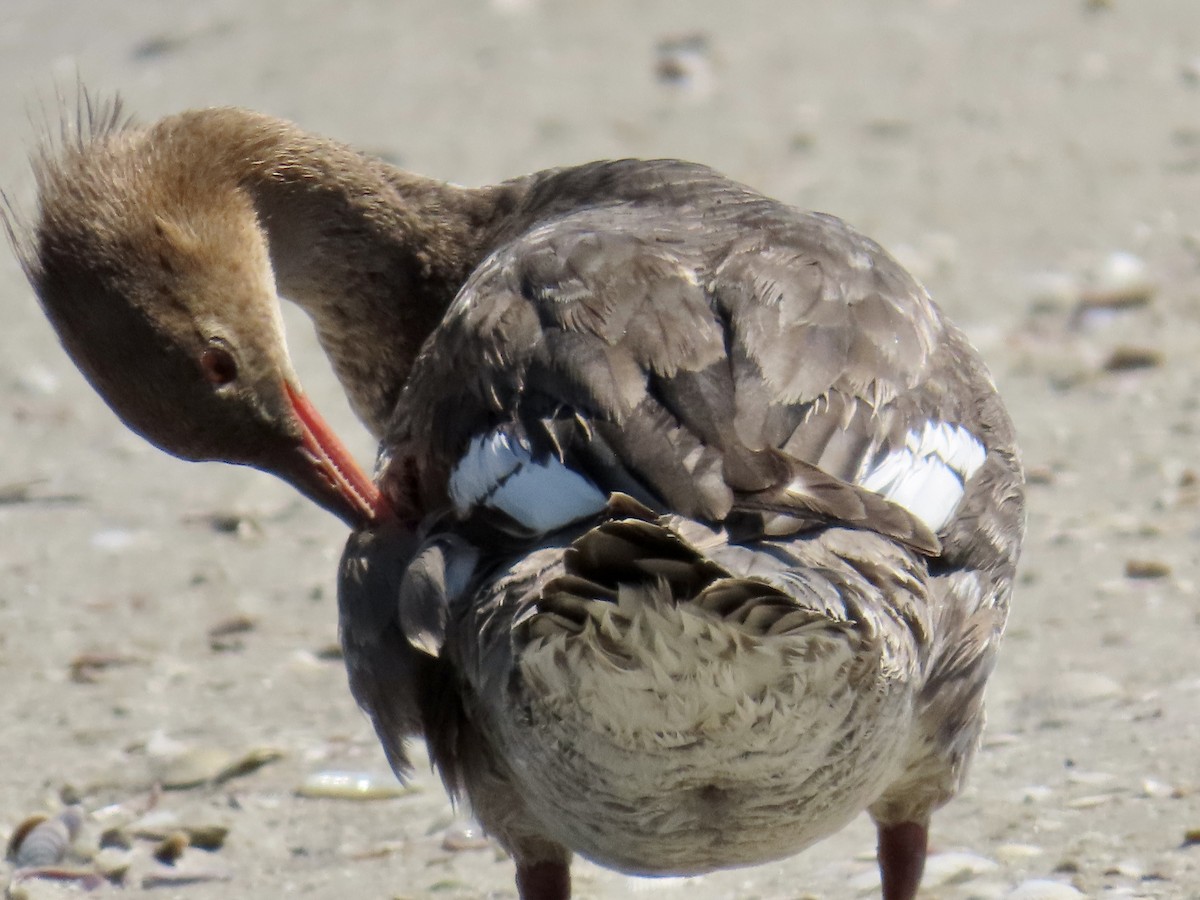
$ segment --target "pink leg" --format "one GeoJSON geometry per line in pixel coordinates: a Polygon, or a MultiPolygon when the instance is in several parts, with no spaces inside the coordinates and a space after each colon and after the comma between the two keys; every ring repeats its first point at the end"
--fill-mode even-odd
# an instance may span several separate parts
{"type": "Polygon", "coordinates": [[[882,900],[915,900],[922,875],[926,857],[928,836],[927,826],[913,822],[906,822],[893,825],[878,825],[878,858],[882,881],[882,900]]]}
{"type": "Polygon", "coordinates": [[[518,864],[516,878],[519,897],[523,900],[569,900],[571,892],[569,864],[564,862],[550,861],[528,864],[518,864]]]}

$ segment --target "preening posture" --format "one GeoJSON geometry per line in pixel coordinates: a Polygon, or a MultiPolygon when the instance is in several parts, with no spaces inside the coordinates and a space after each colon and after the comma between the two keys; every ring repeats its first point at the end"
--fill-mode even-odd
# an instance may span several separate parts
{"type": "Polygon", "coordinates": [[[191,112],[138,128],[107,107],[35,159],[40,209],[13,237],[31,282],[70,355],[128,425],[177,456],[250,464],[279,475],[356,527],[340,567],[340,624],[351,686],[400,776],[410,770],[404,742],[422,735],[448,787],[513,856],[524,900],[568,898],[572,852],[631,874],[698,873],[793,855],[867,810],[877,824],[884,898],[916,896],[931,815],[958,792],[983,727],[982,695],[1004,626],[1023,527],[1023,482],[1010,421],[981,360],[914,279],[874,243],[832,217],[793,209],[689,162],[624,160],[546,171],[488,188],[465,189],[403,173],[277,120],[232,108],[191,112]],[[284,348],[278,296],[305,308],[354,408],[382,443],[377,482],[365,478],[303,397],[284,348]]]}

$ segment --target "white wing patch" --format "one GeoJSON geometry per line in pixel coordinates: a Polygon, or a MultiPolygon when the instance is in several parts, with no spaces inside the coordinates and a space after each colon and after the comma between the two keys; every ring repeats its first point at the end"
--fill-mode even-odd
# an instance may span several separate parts
{"type": "Polygon", "coordinates": [[[496,431],[473,439],[450,476],[449,493],[458,511],[465,515],[473,506],[484,505],[501,511],[535,532],[548,532],[599,512],[606,506],[608,498],[593,483],[552,456],[541,462],[535,462],[529,449],[507,433],[496,431]]]}
{"type": "Polygon", "coordinates": [[[922,429],[909,432],[904,447],[893,451],[872,466],[865,463],[855,480],[863,487],[881,495],[908,510],[936,532],[950,520],[965,492],[965,483],[983,463],[986,457],[986,450],[980,440],[962,426],[938,422],[926,422],[922,429]]]}

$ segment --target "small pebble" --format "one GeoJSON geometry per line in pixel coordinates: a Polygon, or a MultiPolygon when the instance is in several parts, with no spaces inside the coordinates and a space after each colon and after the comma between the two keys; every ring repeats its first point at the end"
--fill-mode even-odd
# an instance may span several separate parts
{"type": "Polygon", "coordinates": [[[153,851],[154,858],[163,864],[174,865],[191,843],[187,834],[181,831],[176,831],[166,837],[156,845],[153,851]]]}
{"type": "Polygon", "coordinates": [[[708,38],[702,34],[690,34],[682,36],[663,39],[657,44],[655,73],[659,82],[689,94],[696,99],[702,99],[710,95],[714,86],[714,77],[708,38]]]}
{"type": "Polygon", "coordinates": [[[1132,579],[1157,579],[1167,577],[1171,575],[1172,570],[1170,565],[1159,560],[1143,559],[1131,559],[1126,561],[1124,571],[1125,577],[1132,579]]]}
{"type": "Polygon", "coordinates": [[[249,632],[257,627],[258,621],[255,617],[243,614],[237,614],[221,620],[208,629],[207,634],[209,638],[222,638],[249,632]]]}
{"type": "Polygon", "coordinates": [[[327,662],[341,662],[344,658],[344,654],[343,649],[340,643],[332,642],[316,649],[313,653],[317,660],[327,662]]]}
{"type": "Polygon", "coordinates": [[[185,516],[183,522],[190,524],[200,524],[205,525],[217,533],[232,535],[243,540],[247,540],[262,537],[262,526],[255,517],[235,512],[214,512],[210,513],[185,516]]]}
{"type": "Polygon", "coordinates": [[[187,836],[191,846],[208,851],[214,851],[223,847],[230,830],[228,826],[212,824],[198,824],[196,825],[184,825],[180,828],[187,836]]]}
{"type": "Polygon", "coordinates": [[[98,841],[98,845],[101,850],[112,849],[126,851],[132,848],[133,844],[132,838],[123,828],[115,827],[110,827],[101,832],[98,841]]]}
{"type": "Polygon", "coordinates": [[[1164,361],[1163,355],[1158,351],[1152,348],[1122,345],[1113,349],[1102,365],[1102,369],[1107,372],[1124,372],[1159,367],[1164,361]]]}
{"type": "Polygon", "coordinates": [[[1048,466],[1031,466],[1026,469],[1026,484],[1037,485],[1050,485],[1054,484],[1056,477],[1054,470],[1048,466]]]}
{"type": "Polygon", "coordinates": [[[1196,827],[1192,828],[1188,828],[1184,833],[1183,846],[1192,846],[1200,844],[1200,827],[1196,827]]]}
{"type": "Polygon", "coordinates": [[[1021,802],[1028,804],[1044,802],[1048,800],[1053,796],[1054,792],[1051,787],[1043,785],[1032,785],[1021,789],[1019,795],[1021,802]]]}
{"type": "Polygon", "coordinates": [[[130,655],[114,653],[82,653],[72,659],[69,665],[69,676],[72,681],[79,684],[92,684],[97,682],[101,673],[109,669],[124,667],[145,661],[130,655]]]}

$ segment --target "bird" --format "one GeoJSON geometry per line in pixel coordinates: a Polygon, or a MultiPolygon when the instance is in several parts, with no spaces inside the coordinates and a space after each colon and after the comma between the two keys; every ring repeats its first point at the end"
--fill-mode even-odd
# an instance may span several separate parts
{"type": "Polygon", "coordinates": [[[85,96],[76,117],[34,155],[38,208],[29,222],[8,211],[8,233],[41,306],[72,359],[124,423],[170,454],[251,465],[283,478],[352,528],[338,571],[339,626],[350,686],[399,777],[411,776],[408,741],[422,737],[447,788],[513,858],[522,900],[568,899],[573,855],[634,875],[691,875],[785,858],[835,832],[865,810],[876,824],[883,900],[917,896],[933,814],[960,791],[984,724],[983,694],[1002,638],[1024,529],[1024,479],[1013,425],[982,358],[919,283],[880,246],[835,217],[785,205],[704,166],[676,160],[611,160],[548,170],[474,189],[413,175],[268,115],[228,107],[184,112],[145,126],[85,96]],[[305,309],[353,409],[380,443],[374,479],[364,474],[305,397],[287,355],[279,298],[305,309]]]}

